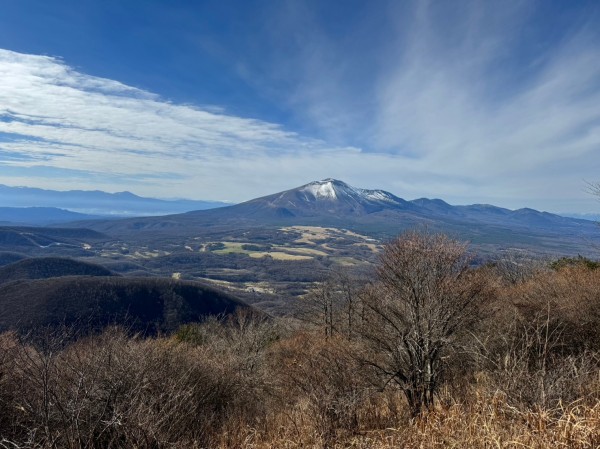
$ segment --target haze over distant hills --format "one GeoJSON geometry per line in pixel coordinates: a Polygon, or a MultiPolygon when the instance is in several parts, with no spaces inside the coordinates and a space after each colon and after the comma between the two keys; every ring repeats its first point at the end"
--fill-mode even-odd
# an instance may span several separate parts
{"type": "MultiPolygon", "coordinates": [[[[178,200],[165,200],[141,197],[128,192],[109,193],[101,191],[85,191],[81,190],[59,191],[25,187],[11,187],[0,184],[0,206],[7,208],[47,208],[45,216],[38,220],[40,224],[47,224],[53,222],[64,222],[87,218],[80,216],[65,217],[64,211],[55,211],[55,219],[50,214],[50,208],[57,208],[88,215],[123,217],[161,215],[187,212],[195,210],[202,210],[229,205],[228,203],[212,201],[178,200]]],[[[0,209],[0,221],[19,221],[17,220],[8,220],[8,210],[3,213],[0,209]]],[[[32,219],[27,220],[20,217],[22,223],[35,223],[32,219]]],[[[10,211],[11,214],[17,215],[18,211],[10,211]]],[[[34,212],[30,212],[31,217],[34,212]]]]}
{"type": "Polygon", "coordinates": [[[50,225],[64,223],[79,220],[89,220],[93,219],[106,218],[105,216],[99,216],[79,213],[55,207],[0,207],[0,225],[50,225]]]}
{"type": "Polygon", "coordinates": [[[581,219],[595,221],[597,222],[600,221],[600,214],[592,213],[563,213],[565,214],[560,214],[560,215],[572,218],[576,218],[581,219]]]}

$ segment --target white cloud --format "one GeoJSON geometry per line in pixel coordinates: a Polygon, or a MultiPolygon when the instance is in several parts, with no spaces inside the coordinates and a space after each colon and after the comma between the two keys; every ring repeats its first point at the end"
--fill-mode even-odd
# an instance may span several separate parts
{"type": "Polygon", "coordinates": [[[310,10],[279,11],[272,37],[275,50],[254,64],[240,57],[248,83],[285,102],[295,118],[305,129],[320,130],[323,141],[289,131],[279,124],[229,115],[221,110],[170,103],[156,95],[112,81],[82,74],[55,58],[0,51],[0,113],[12,118],[0,121],[0,182],[58,188],[130,189],[141,194],[241,201],[326,177],[337,177],[359,187],[384,188],[404,198],[439,197],[453,203],[487,202],[513,208],[526,206],[555,211],[597,211],[596,201],[585,192],[584,179],[595,181],[600,177],[600,50],[598,31],[588,23],[535,35],[530,26],[539,22],[533,2],[510,1],[502,2],[426,2],[402,3],[381,1],[390,8],[373,8],[338,36],[327,32],[310,10]],[[34,169],[70,170],[68,180],[26,177],[34,169]],[[2,142],[2,132],[25,137],[2,142]],[[558,39],[542,41],[555,32],[563,34],[558,39]]]}
{"type": "MultiPolygon", "coordinates": [[[[273,63],[284,75],[295,80],[291,90],[286,83],[280,87],[296,115],[304,118],[306,128],[320,130],[320,135],[338,143],[362,146],[366,152],[360,157],[367,172],[361,175],[351,170],[353,183],[387,188],[404,197],[437,196],[455,202],[491,202],[510,207],[530,206],[558,211],[599,207],[585,192],[583,179],[595,180],[600,178],[600,36],[597,11],[586,11],[584,6],[561,17],[558,10],[542,3],[509,0],[501,2],[465,2],[377,2],[359,13],[361,20],[350,23],[341,19],[334,36],[312,10],[280,10],[276,22],[281,24],[276,37],[286,49],[295,47],[298,36],[302,39],[301,50],[273,63]]],[[[260,78],[260,71],[249,71],[247,78],[260,78]]]]}
{"type": "MultiPolygon", "coordinates": [[[[162,196],[218,197],[238,200],[250,198],[252,194],[267,193],[269,188],[275,188],[273,179],[280,175],[288,179],[306,179],[307,174],[301,174],[295,160],[308,157],[321,168],[323,161],[355,156],[358,150],[351,148],[333,148],[320,141],[302,137],[275,124],[167,102],[152,94],[109,80],[78,73],[56,58],[21,54],[0,49],[0,132],[5,134],[0,143],[0,150],[11,154],[3,160],[2,165],[22,168],[40,166],[57,169],[89,172],[95,175],[95,183],[102,174],[110,176],[111,191],[120,188],[116,182],[126,187],[130,178],[149,178],[143,190],[162,196]],[[246,178],[259,178],[263,186],[250,191],[245,188],[246,178]],[[156,175],[169,177],[167,187],[156,181],[156,175]],[[277,166],[277,175],[271,172],[277,166]],[[15,153],[23,156],[15,159],[15,153]]],[[[36,179],[29,184],[50,183],[36,179]]]]}
{"type": "MultiPolygon", "coordinates": [[[[417,179],[406,158],[391,154],[368,154],[355,147],[333,147],[319,140],[303,137],[276,124],[228,115],[217,111],[170,103],[152,94],[112,81],[78,73],[56,58],[21,54],[0,49],[0,166],[3,184],[29,185],[55,189],[90,188],[113,191],[129,189],[141,194],[165,197],[185,197],[239,201],[331,176],[350,181],[362,186],[379,187],[403,173],[417,179]]],[[[419,196],[408,188],[409,195],[419,196]]]]}
{"type": "Polygon", "coordinates": [[[443,35],[447,28],[433,8],[426,7],[421,10],[410,31],[403,54],[378,85],[379,113],[373,127],[373,139],[380,147],[393,151],[400,148],[414,156],[424,171],[454,178],[467,178],[471,182],[462,187],[450,181],[453,196],[469,197],[475,187],[479,194],[491,200],[513,198],[513,205],[521,198],[539,207],[549,207],[555,210],[569,206],[568,199],[583,199],[582,178],[597,179],[600,162],[600,47],[597,34],[585,28],[564,36],[548,51],[524,55],[518,60],[519,47],[536,44],[523,41],[522,29],[528,26],[531,11],[516,7],[503,11],[497,4],[484,10],[476,9],[477,3],[459,9],[455,16],[442,18],[452,23],[453,37],[443,35]],[[505,14],[500,25],[494,22],[496,13],[505,14]]]}

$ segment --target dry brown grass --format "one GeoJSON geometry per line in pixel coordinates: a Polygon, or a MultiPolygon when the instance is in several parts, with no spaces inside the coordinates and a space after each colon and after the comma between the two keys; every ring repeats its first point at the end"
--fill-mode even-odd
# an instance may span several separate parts
{"type": "Polygon", "coordinates": [[[288,336],[274,333],[273,324],[267,320],[256,322],[240,314],[224,328],[216,321],[210,322],[190,335],[191,340],[181,342],[172,338],[145,340],[128,338],[120,331],[112,331],[48,352],[40,352],[29,346],[23,346],[13,334],[0,335],[0,448],[43,448],[56,447],[81,448],[120,447],[252,449],[307,448],[407,449],[458,448],[555,448],[600,449],[600,373],[588,381],[585,392],[578,401],[549,408],[529,407],[513,401],[483,374],[458,394],[449,388],[443,390],[434,410],[413,419],[399,390],[375,390],[360,370],[360,362],[352,355],[361,349],[338,335],[325,340],[320,333],[298,332],[288,336]]]}
{"type": "MultiPolygon", "coordinates": [[[[597,449],[600,445],[600,401],[594,405],[571,404],[559,410],[519,410],[506,403],[499,394],[491,397],[480,395],[472,405],[455,404],[449,407],[441,408],[394,428],[378,430],[365,430],[356,435],[338,435],[337,441],[329,442],[310,425],[299,428],[282,419],[278,434],[260,435],[250,430],[242,440],[244,448],[261,449],[337,448],[342,449],[409,449],[458,448],[489,449],[493,448],[512,449],[532,448],[537,449],[558,448],[581,449],[597,449]]],[[[285,417],[301,423],[309,422],[309,417],[285,417]]],[[[219,449],[232,449],[228,446],[219,445],[219,449]]]]}
{"type": "MultiPolygon", "coordinates": [[[[369,368],[364,335],[352,331],[365,316],[353,301],[352,325],[331,325],[327,333],[323,327],[289,328],[282,322],[241,311],[226,319],[210,318],[200,325],[183,326],[175,336],[150,339],[129,336],[118,328],[72,342],[67,334],[53,333],[41,340],[0,333],[0,448],[45,448],[91,449],[110,448],[322,449],[432,449],[436,448],[510,449],[531,448],[600,449],[600,338],[599,334],[600,272],[571,269],[543,272],[503,287],[503,295],[479,326],[465,334],[473,344],[461,344],[445,368],[431,410],[413,418],[400,389],[389,382],[383,389],[369,368]]],[[[327,309],[334,304],[330,300],[346,290],[342,277],[329,292],[327,309]]]]}

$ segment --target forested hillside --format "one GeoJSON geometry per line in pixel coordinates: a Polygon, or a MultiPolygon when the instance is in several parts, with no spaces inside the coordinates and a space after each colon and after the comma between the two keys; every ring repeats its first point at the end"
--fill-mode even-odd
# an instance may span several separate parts
{"type": "Polygon", "coordinates": [[[248,307],[244,302],[226,293],[209,286],[198,283],[156,278],[136,278],[96,276],[64,276],[55,278],[14,281],[0,285],[0,331],[17,331],[22,334],[61,327],[74,327],[77,334],[86,334],[92,331],[96,332],[109,325],[121,325],[133,332],[148,334],[173,331],[186,322],[201,322],[206,316],[230,313],[237,308],[248,307]]]}

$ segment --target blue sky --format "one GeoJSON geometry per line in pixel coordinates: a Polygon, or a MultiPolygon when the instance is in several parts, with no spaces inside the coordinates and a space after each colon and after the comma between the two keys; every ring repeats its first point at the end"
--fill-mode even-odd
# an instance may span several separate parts
{"type": "Polygon", "coordinates": [[[490,203],[511,208],[530,207],[558,212],[598,212],[600,204],[585,191],[585,181],[600,181],[600,6],[599,2],[554,1],[278,1],[88,0],[68,1],[0,0],[0,183],[59,189],[129,190],[147,196],[241,201],[331,176],[359,187],[386,189],[404,198],[439,197],[455,204],[490,203]]]}

